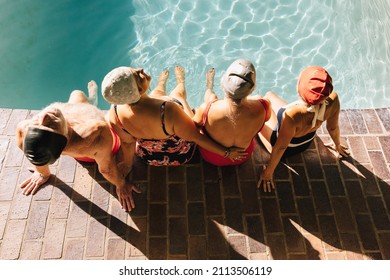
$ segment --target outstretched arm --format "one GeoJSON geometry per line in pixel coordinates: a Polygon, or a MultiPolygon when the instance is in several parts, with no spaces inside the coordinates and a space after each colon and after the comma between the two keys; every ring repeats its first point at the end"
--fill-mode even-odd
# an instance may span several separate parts
{"type": "Polygon", "coordinates": [[[281,159],[291,140],[295,136],[296,127],[295,123],[292,117],[290,117],[285,111],[284,115],[277,140],[273,148],[267,166],[263,170],[260,176],[257,186],[259,189],[262,185],[265,192],[271,192],[275,187],[273,180],[273,175],[275,170],[281,159]]]}

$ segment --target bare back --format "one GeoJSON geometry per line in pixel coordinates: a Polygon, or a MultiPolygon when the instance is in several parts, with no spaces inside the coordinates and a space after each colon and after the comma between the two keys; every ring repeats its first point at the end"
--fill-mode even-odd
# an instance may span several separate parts
{"type": "MultiPolygon", "coordinates": [[[[234,146],[243,148],[247,148],[251,142],[253,138],[258,132],[264,124],[266,117],[266,111],[262,103],[257,99],[243,99],[240,104],[235,104],[231,101],[226,99],[214,101],[210,108],[205,125],[208,134],[216,141],[225,146],[234,146]]],[[[194,119],[198,124],[202,122],[201,117],[205,111],[207,105],[203,104],[199,111],[194,119]]]]}

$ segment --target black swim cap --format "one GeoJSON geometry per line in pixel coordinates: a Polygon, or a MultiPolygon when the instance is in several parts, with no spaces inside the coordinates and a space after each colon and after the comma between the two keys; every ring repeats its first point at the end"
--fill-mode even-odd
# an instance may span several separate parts
{"type": "Polygon", "coordinates": [[[28,159],[31,163],[37,166],[42,166],[54,163],[58,159],[61,154],[67,143],[67,138],[63,135],[42,129],[35,127],[29,127],[25,136],[24,143],[24,153],[28,159]]]}

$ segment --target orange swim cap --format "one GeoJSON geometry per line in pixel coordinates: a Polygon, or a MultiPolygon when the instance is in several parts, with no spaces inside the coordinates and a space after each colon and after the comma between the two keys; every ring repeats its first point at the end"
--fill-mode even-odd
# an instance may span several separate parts
{"type": "Polygon", "coordinates": [[[298,82],[297,89],[299,94],[303,99],[303,100],[312,105],[316,105],[320,103],[333,92],[332,78],[324,68],[317,66],[309,66],[301,72],[298,82]]]}

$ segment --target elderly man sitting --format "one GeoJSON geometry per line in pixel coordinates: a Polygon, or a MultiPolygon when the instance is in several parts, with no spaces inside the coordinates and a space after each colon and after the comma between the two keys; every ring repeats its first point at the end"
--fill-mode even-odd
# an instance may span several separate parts
{"type": "Polygon", "coordinates": [[[97,86],[93,80],[88,84],[89,98],[80,90],[73,91],[67,103],[54,103],[45,108],[38,114],[31,119],[22,121],[18,125],[16,133],[16,140],[19,147],[34,166],[34,172],[31,177],[24,181],[20,187],[24,188],[23,195],[34,194],[50,177],[49,165],[53,163],[62,155],[68,155],[80,161],[97,163],[100,173],[111,183],[116,186],[116,193],[124,211],[131,211],[135,206],[131,191],[140,192],[137,188],[125,179],[129,170],[120,171],[116,161],[116,155],[120,147],[120,140],[106,121],[103,113],[88,101],[96,97],[97,86]]]}

